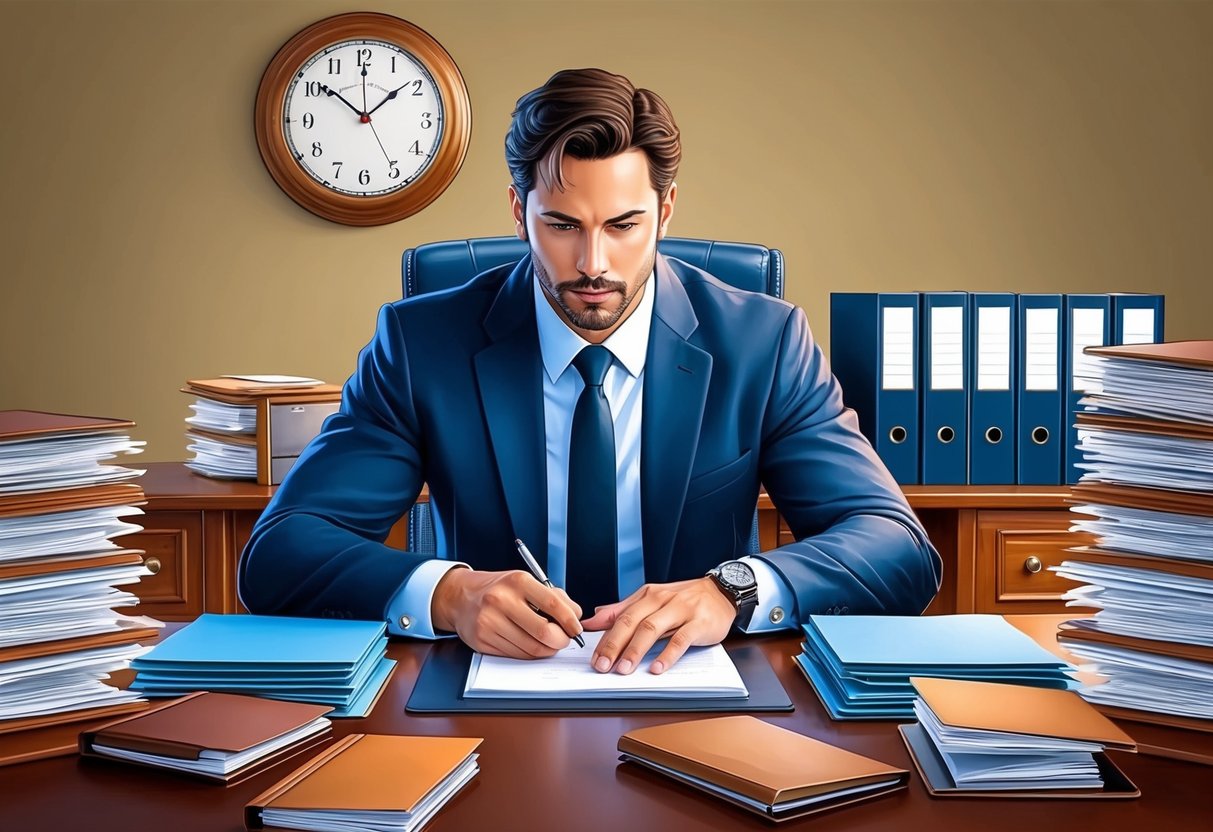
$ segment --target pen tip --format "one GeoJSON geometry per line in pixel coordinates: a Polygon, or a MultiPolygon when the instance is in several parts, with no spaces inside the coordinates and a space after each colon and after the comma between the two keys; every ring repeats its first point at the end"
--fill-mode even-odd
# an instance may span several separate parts
{"type": "Polygon", "coordinates": [[[516,538],[515,539],[515,544],[516,546],[520,546],[522,545],[522,541],[520,539],[516,538]]]}

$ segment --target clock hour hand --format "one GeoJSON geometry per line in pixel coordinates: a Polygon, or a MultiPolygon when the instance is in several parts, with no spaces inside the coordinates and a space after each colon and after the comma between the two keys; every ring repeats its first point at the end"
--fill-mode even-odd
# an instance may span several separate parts
{"type": "Polygon", "coordinates": [[[376,107],[367,112],[368,117],[389,101],[395,99],[400,90],[414,82],[410,81],[393,90],[386,95],[384,99],[377,104],[376,107]]]}
{"type": "Polygon", "coordinates": [[[354,112],[361,120],[366,114],[359,110],[338,92],[328,87],[327,85],[321,84],[320,88],[330,97],[336,97],[354,112]]]}

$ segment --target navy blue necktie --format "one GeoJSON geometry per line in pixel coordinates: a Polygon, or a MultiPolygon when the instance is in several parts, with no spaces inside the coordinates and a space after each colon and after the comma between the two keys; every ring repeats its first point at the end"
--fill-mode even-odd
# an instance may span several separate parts
{"type": "Polygon", "coordinates": [[[574,410],[570,447],[566,539],[566,585],[569,596],[582,607],[583,615],[589,617],[596,606],[618,601],[617,553],[616,460],[613,424],[609,405],[602,386],[614,356],[602,345],[591,345],[584,348],[572,361],[586,383],[574,410]]]}

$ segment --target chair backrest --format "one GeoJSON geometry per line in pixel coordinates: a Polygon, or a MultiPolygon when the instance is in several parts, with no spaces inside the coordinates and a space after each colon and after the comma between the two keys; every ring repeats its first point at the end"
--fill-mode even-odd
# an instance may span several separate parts
{"type": "MultiPolygon", "coordinates": [[[[489,237],[431,243],[405,250],[402,260],[402,295],[406,297],[461,286],[483,271],[520,260],[528,251],[528,243],[515,237],[489,237]]],[[[661,253],[702,269],[733,286],[782,298],[784,289],[784,268],[782,252],[755,244],[666,237],[657,244],[661,253]]]]}

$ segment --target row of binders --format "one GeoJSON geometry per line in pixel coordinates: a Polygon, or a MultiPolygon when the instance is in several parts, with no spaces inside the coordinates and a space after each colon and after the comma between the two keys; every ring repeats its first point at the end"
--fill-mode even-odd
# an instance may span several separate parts
{"type": "Polygon", "coordinates": [[[841,385],[847,406],[857,411],[860,427],[900,484],[1057,485],[1076,482],[1081,473],[1073,415],[1091,379],[1085,347],[1163,341],[1164,296],[1149,294],[1031,294],[967,292],[925,292],[917,293],[831,293],[831,366],[841,385]]]}
{"type": "Polygon", "coordinates": [[[1064,595],[1071,606],[1096,608],[1096,614],[1065,623],[1057,641],[1082,661],[1091,663],[1102,678],[1081,688],[1080,695],[1126,726],[1142,746],[1167,756],[1213,764],[1213,340],[1098,349],[1094,366],[1095,385],[1079,415],[1084,476],[1072,492],[1074,530],[1086,536],[1061,565],[1050,568],[1078,585],[1064,595]]]}

